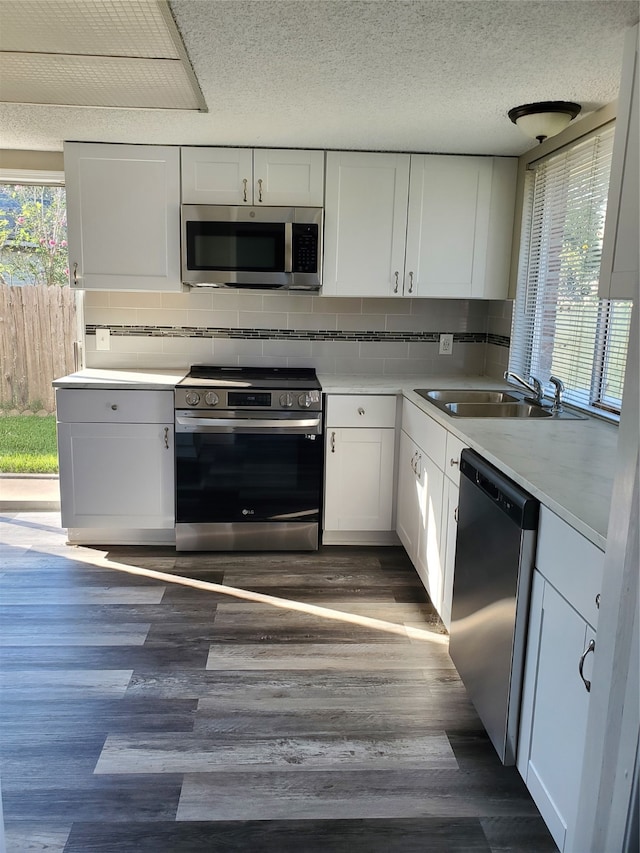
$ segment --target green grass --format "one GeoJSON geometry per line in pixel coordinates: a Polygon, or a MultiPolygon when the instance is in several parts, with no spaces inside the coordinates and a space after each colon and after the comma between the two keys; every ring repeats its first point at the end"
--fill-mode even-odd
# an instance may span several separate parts
{"type": "Polygon", "coordinates": [[[33,415],[24,415],[20,416],[0,416],[0,472],[11,473],[58,473],[58,466],[56,435],[56,421],[54,415],[40,417],[33,415]]]}

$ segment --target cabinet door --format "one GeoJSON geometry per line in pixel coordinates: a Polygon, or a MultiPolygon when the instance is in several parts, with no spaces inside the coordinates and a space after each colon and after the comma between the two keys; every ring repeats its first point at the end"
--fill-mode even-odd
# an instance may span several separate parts
{"type": "Polygon", "coordinates": [[[63,527],[119,528],[172,528],[175,522],[174,503],[174,477],[173,424],[71,423],[58,423],[58,441],[62,522],[63,527]]]}
{"type": "Polygon", "coordinates": [[[179,230],[180,182],[179,149],[169,147],[66,143],[65,148],[65,174],[67,201],[69,256],[72,285],[81,289],[181,290],[179,230]]]}
{"type": "Polygon", "coordinates": [[[443,561],[444,569],[442,603],[440,615],[448,631],[450,628],[455,560],[457,529],[457,515],[459,496],[459,488],[453,481],[445,477],[444,485],[443,522],[442,538],[444,553],[443,561]]]}
{"type": "Polygon", "coordinates": [[[254,183],[254,203],[275,206],[309,206],[322,207],[324,200],[324,152],[311,150],[255,149],[253,165],[254,183]]]}
{"type": "Polygon", "coordinates": [[[327,157],[323,294],[328,295],[367,297],[402,295],[410,157],[406,154],[358,153],[353,152],[328,152],[327,157]]]}
{"type": "Polygon", "coordinates": [[[394,429],[371,429],[333,428],[327,432],[324,523],[325,530],[352,530],[356,531],[375,530],[388,531],[392,526],[394,439],[394,429]]]}
{"type": "Polygon", "coordinates": [[[638,236],[640,228],[640,209],[638,188],[640,181],[640,115],[639,110],[640,68],[638,53],[638,41],[640,29],[637,25],[627,33],[623,63],[623,72],[620,87],[604,238],[603,242],[599,292],[600,298],[638,299],[638,275],[639,265],[638,236]]]}
{"type": "Polygon", "coordinates": [[[252,149],[231,148],[185,147],[181,150],[182,203],[232,205],[253,204],[253,172],[252,149]]]}
{"type": "Polygon", "coordinates": [[[417,446],[403,430],[400,439],[398,473],[396,532],[415,566],[418,544],[418,528],[422,495],[422,484],[418,476],[417,459],[419,452],[417,446]]]}
{"type": "Polygon", "coordinates": [[[407,234],[404,296],[505,298],[508,290],[509,261],[514,213],[516,174],[516,159],[426,155],[411,155],[411,167],[407,234]]]}
{"type": "MultiPolygon", "coordinates": [[[[585,742],[589,696],[578,670],[579,660],[590,640],[595,640],[595,632],[551,585],[536,570],[533,581],[518,760],[518,768],[554,839],[561,851],[571,851],[576,817],[585,742]]],[[[584,677],[589,679],[592,663],[589,655],[585,663],[584,677]]]]}
{"type": "Polygon", "coordinates": [[[424,450],[419,447],[418,466],[422,488],[419,511],[417,556],[415,566],[437,611],[441,613],[444,587],[444,551],[442,545],[442,516],[444,476],[440,469],[424,450]]]}
{"type": "Polygon", "coordinates": [[[492,163],[491,158],[418,155],[412,155],[408,219],[405,294],[434,297],[470,297],[473,292],[473,284],[481,275],[485,260],[488,226],[492,163]],[[408,292],[412,278],[414,294],[408,292]]]}

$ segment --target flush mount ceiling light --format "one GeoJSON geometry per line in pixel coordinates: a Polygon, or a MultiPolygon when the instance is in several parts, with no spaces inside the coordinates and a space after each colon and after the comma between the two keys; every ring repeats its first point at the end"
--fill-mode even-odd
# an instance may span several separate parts
{"type": "Polygon", "coordinates": [[[526,135],[536,139],[541,143],[547,138],[554,136],[561,132],[581,112],[581,105],[572,102],[556,101],[548,101],[522,105],[511,109],[508,113],[510,120],[520,128],[526,135]]]}

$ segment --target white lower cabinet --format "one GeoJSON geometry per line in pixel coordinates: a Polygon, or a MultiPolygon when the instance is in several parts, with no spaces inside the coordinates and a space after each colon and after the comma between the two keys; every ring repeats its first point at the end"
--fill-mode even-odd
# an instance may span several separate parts
{"type": "Polygon", "coordinates": [[[597,598],[602,580],[603,553],[544,507],[541,507],[540,531],[532,590],[517,766],[557,845],[563,853],[577,853],[574,842],[590,695],[588,690],[596,647],[597,598]]]}
{"type": "MultiPolygon", "coordinates": [[[[175,521],[173,393],[169,391],[106,391],[59,389],[56,395],[62,526],[71,529],[104,530],[101,542],[116,544],[109,532],[115,530],[173,530],[175,521]]],[[[70,540],[82,539],[82,534],[70,535],[70,540]]]]}
{"type": "Polygon", "coordinates": [[[340,542],[363,543],[389,540],[393,530],[395,424],[396,416],[396,396],[330,395],[327,402],[327,427],[326,432],[323,542],[327,544],[340,542]]]}
{"type": "Polygon", "coordinates": [[[398,471],[398,486],[396,531],[416,569],[437,611],[442,614],[445,585],[445,573],[443,529],[444,476],[443,472],[447,431],[408,400],[404,400],[398,471]]]}

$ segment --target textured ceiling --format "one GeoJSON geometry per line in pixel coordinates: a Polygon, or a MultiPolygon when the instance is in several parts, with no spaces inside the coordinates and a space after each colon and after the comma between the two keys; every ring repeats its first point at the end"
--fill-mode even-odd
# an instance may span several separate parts
{"type": "MultiPolygon", "coordinates": [[[[61,150],[63,139],[147,143],[400,150],[432,152],[518,154],[536,144],[509,122],[506,111],[517,104],[554,99],[577,101],[583,105],[583,115],[617,98],[624,31],[638,20],[637,0],[436,0],[432,2],[326,0],[171,0],[170,5],[210,112],[206,113],[0,104],[0,148],[61,150]]],[[[31,16],[23,16],[23,50],[36,42],[31,16]]],[[[144,45],[149,39],[141,28],[133,33],[144,45]]]]}

